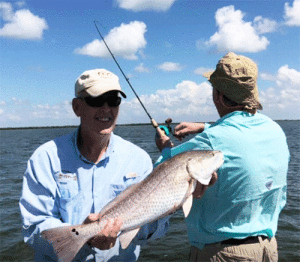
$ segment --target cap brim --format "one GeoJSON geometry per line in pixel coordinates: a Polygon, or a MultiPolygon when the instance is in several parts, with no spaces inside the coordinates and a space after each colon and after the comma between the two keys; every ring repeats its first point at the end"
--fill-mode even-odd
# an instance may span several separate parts
{"type": "Polygon", "coordinates": [[[118,90],[123,97],[126,98],[127,97],[125,93],[122,91],[118,90]]]}
{"type": "Polygon", "coordinates": [[[102,91],[105,91],[100,93],[98,92],[93,92],[93,89],[87,89],[85,90],[87,94],[88,94],[93,97],[97,97],[102,95],[108,92],[115,91],[119,92],[124,98],[126,98],[126,94],[121,90],[117,88],[116,89],[112,88],[114,89],[104,90],[102,91]]]}

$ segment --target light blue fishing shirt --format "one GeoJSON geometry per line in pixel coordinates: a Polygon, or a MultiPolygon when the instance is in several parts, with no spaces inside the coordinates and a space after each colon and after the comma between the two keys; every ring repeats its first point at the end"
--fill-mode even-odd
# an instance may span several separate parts
{"type": "Polygon", "coordinates": [[[186,219],[190,244],[201,249],[206,244],[214,243],[233,238],[241,239],[251,236],[264,235],[270,237],[274,236],[277,230],[278,218],[281,211],[286,203],[286,196],[288,163],[290,157],[285,135],[280,126],[269,118],[259,113],[254,115],[240,111],[236,111],[223,117],[212,125],[206,124],[204,131],[185,143],[171,149],[167,148],[163,150],[161,157],[157,160],[156,165],[181,152],[192,150],[220,150],[224,155],[224,163],[218,171],[218,180],[214,186],[209,187],[201,199],[194,199],[191,211],[186,219]]]}
{"type": "MultiPolygon", "coordinates": [[[[98,213],[110,201],[129,186],[142,180],[149,175],[153,167],[152,162],[148,154],[140,148],[116,135],[112,134],[107,150],[100,162],[96,164],[87,160],[79,151],[76,143],[78,130],[70,134],[57,138],[44,144],[37,149],[29,160],[23,179],[23,189],[20,204],[21,213],[23,220],[23,232],[25,241],[35,249],[35,261],[57,261],[52,247],[39,235],[44,230],[61,226],[81,224],[90,213],[98,213]]],[[[86,244],[76,257],[76,261],[136,261],[140,252],[140,245],[144,243],[149,239],[153,239],[163,236],[168,228],[169,222],[167,217],[143,227],[127,249],[122,249],[118,240],[113,248],[103,251],[91,247],[86,244]]]]}

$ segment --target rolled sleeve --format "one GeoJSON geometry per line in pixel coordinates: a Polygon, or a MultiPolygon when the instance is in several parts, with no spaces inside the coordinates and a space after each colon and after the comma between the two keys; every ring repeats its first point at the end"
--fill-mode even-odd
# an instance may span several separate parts
{"type": "MultiPolygon", "coordinates": [[[[203,131],[203,132],[197,135],[192,139],[178,146],[171,148],[166,148],[162,150],[162,154],[161,155],[157,160],[154,165],[155,167],[167,160],[181,153],[192,150],[213,150],[210,140],[206,132],[207,131],[203,131]]],[[[210,125],[209,124],[205,124],[205,130],[209,129],[210,125]]]]}

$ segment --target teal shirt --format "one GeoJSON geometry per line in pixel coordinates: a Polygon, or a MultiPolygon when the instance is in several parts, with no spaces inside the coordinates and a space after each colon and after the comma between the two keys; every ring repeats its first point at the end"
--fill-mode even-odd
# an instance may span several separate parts
{"type": "Polygon", "coordinates": [[[237,111],[224,116],[212,125],[206,126],[205,130],[194,138],[174,148],[164,150],[156,165],[181,152],[191,150],[220,150],[224,155],[224,163],[218,171],[218,180],[215,185],[209,188],[201,199],[194,199],[190,214],[186,219],[190,243],[200,249],[206,244],[218,242],[232,238],[245,238],[249,236],[264,235],[271,237],[276,234],[279,215],[286,203],[287,176],[288,164],[290,157],[285,135],[280,126],[269,118],[259,113],[254,115],[241,111],[237,111]]]}

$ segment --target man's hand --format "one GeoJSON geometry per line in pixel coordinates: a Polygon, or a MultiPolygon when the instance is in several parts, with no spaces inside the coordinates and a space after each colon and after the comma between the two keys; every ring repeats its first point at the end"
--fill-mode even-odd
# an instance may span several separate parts
{"type": "MultiPolygon", "coordinates": [[[[98,233],[98,236],[96,236],[89,241],[88,244],[101,250],[106,250],[112,248],[115,244],[118,234],[122,225],[122,218],[118,218],[116,219],[109,220],[102,231],[98,233]]],[[[99,214],[90,214],[86,219],[83,224],[86,224],[94,222],[99,220],[99,214]]]]}
{"type": "Polygon", "coordinates": [[[187,136],[187,135],[192,134],[201,133],[204,129],[205,125],[206,124],[202,123],[183,122],[182,122],[174,128],[174,135],[178,140],[183,141],[181,140],[187,136]]]}
{"type": "Polygon", "coordinates": [[[197,180],[197,183],[195,191],[193,193],[193,197],[196,198],[201,198],[205,192],[207,188],[215,184],[217,180],[218,177],[216,172],[215,171],[212,175],[212,177],[210,181],[209,185],[204,185],[200,183],[197,180]]]}
{"type": "Polygon", "coordinates": [[[156,129],[155,143],[156,142],[157,147],[161,152],[164,148],[169,147],[173,147],[174,145],[168,136],[166,136],[162,130],[158,127],[156,129]]]}

